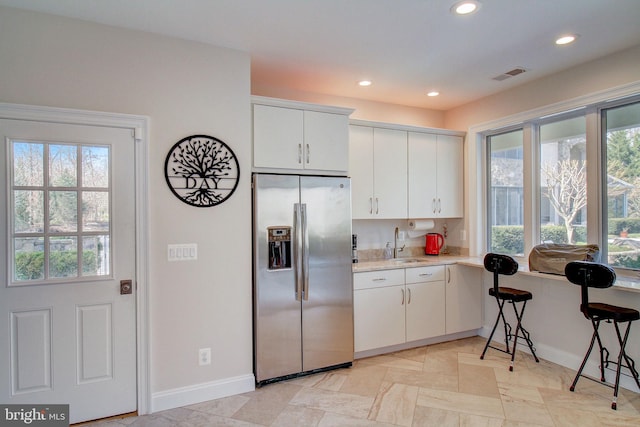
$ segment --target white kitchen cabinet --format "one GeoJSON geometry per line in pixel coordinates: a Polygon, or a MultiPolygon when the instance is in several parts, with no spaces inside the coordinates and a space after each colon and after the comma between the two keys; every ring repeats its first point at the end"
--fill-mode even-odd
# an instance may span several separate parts
{"type": "Polygon", "coordinates": [[[349,145],[348,115],[352,110],[330,107],[314,106],[324,111],[309,110],[314,105],[255,97],[253,108],[253,167],[260,169],[282,169],[298,171],[325,171],[346,173],[349,165],[348,159],[349,145]]]}
{"type": "Polygon", "coordinates": [[[350,125],[349,130],[349,174],[352,179],[352,219],[370,219],[407,218],[407,131],[356,125],[350,125]]]}
{"type": "Polygon", "coordinates": [[[406,342],[414,341],[444,335],[445,331],[445,266],[431,266],[427,267],[406,268],[406,293],[407,297],[406,310],[406,342]]]}
{"type": "Polygon", "coordinates": [[[461,136],[416,132],[408,132],[408,210],[409,218],[454,218],[463,216],[463,141],[461,136]]]}
{"type": "Polygon", "coordinates": [[[405,294],[404,269],[394,269],[381,271],[358,273],[354,273],[354,348],[356,352],[399,344],[405,342],[405,294]]]}
{"type": "Polygon", "coordinates": [[[443,335],[445,334],[445,266],[429,266],[412,268],[358,273],[354,273],[354,347],[356,352],[370,350],[443,335]]]}
{"type": "Polygon", "coordinates": [[[365,351],[479,329],[482,325],[482,301],[481,294],[482,288],[476,267],[470,267],[455,265],[436,265],[396,269],[354,273],[354,322],[355,352],[365,351]]]}
{"type": "Polygon", "coordinates": [[[477,267],[470,267],[459,265],[446,265],[446,334],[450,334],[467,331],[480,328],[482,325],[482,289],[477,267]]]}

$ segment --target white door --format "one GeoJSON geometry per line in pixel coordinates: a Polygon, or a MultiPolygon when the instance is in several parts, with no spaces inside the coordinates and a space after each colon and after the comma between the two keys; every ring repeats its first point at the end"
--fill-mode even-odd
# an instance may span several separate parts
{"type": "Polygon", "coordinates": [[[254,167],[293,169],[303,169],[304,150],[303,143],[304,134],[303,123],[303,110],[262,105],[253,105],[253,127],[254,167]]]}
{"type": "Polygon", "coordinates": [[[304,111],[304,168],[307,169],[346,172],[349,166],[349,133],[348,116],[341,114],[328,113],[312,111],[304,111]]]}
{"type": "Polygon", "coordinates": [[[375,193],[374,210],[377,218],[407,218],[407,132],[396,130],[374,128],[374,187],[375,193]]]}
{"type": "Polygon", "coordinates": [[[437,156],[438,138],[435,134],[412,132],[408,132],[408,204],[409,218],[432,218],[437,216],[437,200],[438,194],[437,171],[440,167],[440,160],[437,156]]]}
{"type": "Polygon", "coordinates": [[[448,218],[463,217],[463,141],[461,137],[448,135],[438,135],[438,151],[437,155],[438,165],[437,169],[438,203],[438,216],[448,218]]]}
{"type": "Polygon", "coordinates": [[[136,411],[136,339],[135,286],[132,294],[121,294],[121,281],[135,279],[135,219],[134,140],[130,129],[60,124],[15,120],[0,120],[0,162],[3,166],[0,173],[0,243],[2,247],[0,301],[0,401],[9,404],[70,404],[70,423],[136,411]]]}
{"type": "Polygon", "coordinates": [[[352,206],[352,219],[365,219],[374,217],[373,182],[373,177],[374,173],[373,166],[373,128],[369,127],[351,125],[349,128],[349,174],[351,178],[352,206]]]}

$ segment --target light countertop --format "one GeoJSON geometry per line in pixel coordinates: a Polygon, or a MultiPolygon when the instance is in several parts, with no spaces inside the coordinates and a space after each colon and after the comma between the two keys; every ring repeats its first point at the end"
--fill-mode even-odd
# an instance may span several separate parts
{"type": "MultiPolygon", "coordinates": [[[[352,264],[352,269],[353,273],[362,272],[383,270],[420,267],[435,265],[446,265],[457,264],[474,267],[484,268],[483,257],[475,257],[455,255],[440,255],[436,256],[430,256],[408,257],[392,259],[370,260],[352,264]]],[[[547,274],[529,270],[527,260],[523,259],[516,259],[519,264],[518,274],[550,280],[566,281],[566,277],[562,275],[547,274]]],[[[640,292],[640,277],[630,277],[619,275],[618,276],[613,288],[620,290],[636,292],[640,292]]]]}

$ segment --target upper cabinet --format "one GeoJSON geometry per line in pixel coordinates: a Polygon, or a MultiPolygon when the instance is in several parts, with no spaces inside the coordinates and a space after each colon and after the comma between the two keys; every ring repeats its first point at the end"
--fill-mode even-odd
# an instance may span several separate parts
{"type": "Polygon", "coordinates": [[[352,219],[372,219],[407,218],[407,132],[403,131],[365,126],[351,125],[349,129],[349,174],[351,178],[352,192],[352,219]]]}
{"type": "Polygon", "coordinates": [[[408,209],[410,218],[454,218],[463,216],[463,140],[461,136],[416,132],[408,132],[408,209]]]}
{"type": "Polygon", "coordinates": [[[346,174],[349,165],[348,161],[349,143],[348,116],[354,110],[342,108],[322,106],[313,104],[286,101],[271,98],[253,97],[253,170],[271,170],[315,173],[346,174]]]}
{"type": "Polygon", "coordinates": [[[349,174],[352,179],[352,203],[353,219],[442,218],[452,218],[463,217],[463,132],[352,120],[349,130],[349,174]]]}

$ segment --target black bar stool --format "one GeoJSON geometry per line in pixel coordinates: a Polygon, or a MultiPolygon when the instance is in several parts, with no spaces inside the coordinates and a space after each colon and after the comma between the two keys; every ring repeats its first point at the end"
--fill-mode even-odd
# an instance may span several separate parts
{"type": "Polygon", "coordinates": [[[532,296],[531,292],[505,287],[499,287],[499,275],[514,275],[518,270],[518,264],[514,259],[509,256],[495,253],[488,253],[484,259],[484,266],[486,270],[493,273],[493,287],[489,289],[489,295],[495,297],[499,311],[494,326],[485,346],[480,359],[484,359],[485,353],[489,347],[512,355],[509,370],[513,371],[517,343],[518,337],[523,338],[527,343],[536,362],[539,362],[529,334],[521,324],[523,315],[527,301],[531,300],[532,296]],[[501,319],[504,326],[506,350],[491,345],[491,340],[501,319]],[[517,321],[516,331],[512,335],[512,329],[510,324],[506,320],[503,311],[504,304],[508,301],[512,304],[517,321]],[[509,339],[514,338],[513,349],[509,350],[509,339]],[[519,312],[516,303],[523,302],[519,312]]]}
{"type": "Polygon", "coordinates": [[[600,352],[600,382],[614,389],[614,393],[611,408],[617,410],[617,398],[619,387],[619,382],[623,358],[626,366],[640,389],[639,375],[634,362],[625,352],[625,348],[632,321],[640,319],[640,312],[634,309],[615,306],[603,303],[589,302],[588,288],[609,288],[616,282],[616,276],[614,271],[611,267],[601,264],[583,261],[575,261],[567,264],[565,268],[565,275],[570,282],[581,286],[581,301],[580,310],[587,319],[591,320],[594,332],[589,347],[570,389],[574,391],[578,381],[581,376],[594,381],[598,381],[582,373],[596,340],[597,340],[600,352]],[[609,352],[602,344],[599,332],[599,327],[602,320],[610,324],[613,320],[620,348],[617,362],[609,361],[609,352]],[[605,383],[605,369],[610,363],[617,365],[614,385],[605,383]],[[623,338],[619,327],[619,323],[628,323],[623,338]]]}

